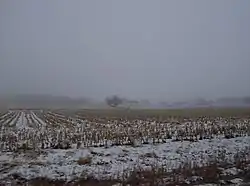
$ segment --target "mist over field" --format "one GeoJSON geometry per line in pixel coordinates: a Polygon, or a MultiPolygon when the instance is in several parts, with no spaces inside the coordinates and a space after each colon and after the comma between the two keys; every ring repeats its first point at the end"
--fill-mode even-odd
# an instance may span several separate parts
{"type": "MultiPolygon", "coordinates": [[[[225,1],[187,1],[183,2],[162,0],[116,1],[109,0],[105,1],[48,1],[31,0],[15,1],[1,0],[0,5],[0,93],[4,99],[9,96],[31,95],[42,100],[46,97],[62,97],[65,106],[68,98],[102,101],[108,96],[116,94],[128,99],[149,101],[155,104],[161,102],[178,102],[201,99],[212,100],[220,98],[240,99],[250,95],[250,56],[249,52],[250,46],[250,10],[250,2],[229,0],[225,1]]],[[[19,98],[23,101],[27,98],[19,98]]],[[[45,98],[49,101],[53,98],[45,98]]]]}
{"type": "Polygon", "coordinates": [[[193,186],[232,185],[250,185],[250,32],[250,0],[198,0],[77,0],[0,0],[0,185],[50,186],[54,185],[83,186],[162,186],[185,185],[193,186]]]}

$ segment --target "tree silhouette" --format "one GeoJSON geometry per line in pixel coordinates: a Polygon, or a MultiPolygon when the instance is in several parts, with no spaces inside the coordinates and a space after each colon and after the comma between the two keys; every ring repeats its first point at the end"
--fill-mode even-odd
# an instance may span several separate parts
{"type": "Polygon", "coordinates": [[[117,107],[118,105],[122,104],[123,100],[119,97],[115,95],[114,96],[108,97],[106,98],[106,102],[109,106],[113,107],[117,107]]]}

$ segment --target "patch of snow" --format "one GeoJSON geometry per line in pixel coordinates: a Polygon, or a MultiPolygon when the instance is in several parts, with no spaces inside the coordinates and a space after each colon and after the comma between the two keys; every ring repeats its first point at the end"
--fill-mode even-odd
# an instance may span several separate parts
{"type": "Polygon", "coordinates": [[[237,175],[240,171],[241,173],[241,170],[234,167],[232,168],[226,169],[222,171],[222,175],[237,175]]]}
{"type": "Polygon", "coordinates": [[[25,128],[27,125],[27,119],[25,117],[25,113],[23,112],[21,112],[21,114],[16,123],[16,128],[19,129],[25,128]]]}
{"type": "Polygon", "coordinates": [[[229,181],[234,184],[238,184],[243,182],[243,180],[239,178],[236,178],[229,181]]]}
{"type": "MultiPolygon", "coordinates": [[[[8,173],[1,175],[2,178],[10,176],[12,174],[17,173],[27,179],[36,178],[34,177],[42,176],[57,180],[58,178],[70,180],[82,176],[83,174],[88,175],[92,175],[97,178],[106,178],[110,176],[119,176],[123,171],[130,170],[138,165],[143,168],[149,168],[154,162],[157,164],[162,164],[168,167],[169,171],[179,166],[188,160],[196,163],[200,166],[209,161],[210,156],[224,149],[226,155],[226,159],[230,160],[234,154],[250,145],[250,137],[238,137],[238,138],[218,140],[220,139],[204,140],[192,143],[187,141],[181,142],[174,142],[168,141],[167,143],[156,145],[142,145],[141,147],[121,146],[115,146],[108,148],[100,147],[79,149],[57,150],[45,150],[45,154],[38,155],[35,159],[31,160],[28,153],[24,154],[9,154],[0,153],[0,163],[6,162],[13,163],[18,161],[23,162],[11,168],[8,173]],[[91,157],[92,159],[91,163],[84,165],[79,165],[77,161],[83,157],[91,157]],[[156,154],[151,156],[145,156],[145,154],[156,154]]],[[[229,174],[233,175],[237,174],[238,170],[234,168],[224,170],[224,174],[228,175],[229,174]]]]}
{"type": "Polygon", "coordinates": [[[32,111],[31,110],[31,114],[34,119],[35,120],[39,122],[44,128],[47,124],[41,119],[32,111]]]}

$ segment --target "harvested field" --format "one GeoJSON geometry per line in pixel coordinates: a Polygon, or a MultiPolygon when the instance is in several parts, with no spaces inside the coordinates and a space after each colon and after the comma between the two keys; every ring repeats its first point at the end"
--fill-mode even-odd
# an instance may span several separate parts
{"type": "Polygon", "coordinates": [[[117,109],[97,110],[37,110],[11,110],[0,113],[0,182],[4,185],[40,185],[123,185],[172,185],[233,184],[242,184],[250,181],[250,109],[203,109],[169,110],[121,110],[117,109]]]}

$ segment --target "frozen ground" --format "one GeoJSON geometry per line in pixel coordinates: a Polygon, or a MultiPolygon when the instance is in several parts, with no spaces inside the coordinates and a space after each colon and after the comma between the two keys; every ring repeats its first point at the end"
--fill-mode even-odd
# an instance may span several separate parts
{"type": "Polygon", "coordinates": [[[188,161],[194,162],[201,166],[204,165],[215,156],[222,152],[226,156],[221,158],[228,161],[226,162],[233,162],[235,154],[240,151],[245,151],[250,145],[250,137],[237,137],[239,138],[227,139],[220,139],[204,140],[196,142],[170,142],[158,145],[144,145],[140,147],[118,146],[107,148],[70,149],[66,150],[47,150],[40,153],[32,152],[21,153],[1,152],[0,155],[0,174],[1,172],[0,179],[2,180],[7,179],[10,175],[17,174],[26,179],[32,179],[38,177],[46,177],[52,179],[74,180],[75,179],[84,176],[93,176],[99,179],[108,178],[111,176],[115,176],[119,177],[123,171],[130,170],[136,166],[140,166],[143,168],[149,168],[154,163],[159,164],[163,164],[171,170],[188,161]],[[91,161],[83,165],[79,165],[78,160],[81,158],[90,158],[91,161]]]}
{"type": "MultiPolygon", "coordinates": [[[[192,167],[206,167],[209,163],[214,162],[221,163],[225,162],[231,167],[224,167],[221,171],[221,176],[232,176],[230,183],[236,185],[242,182],[241,177],[237,177],[241,171],[234,165],[239,155],[244,155],[243,159],[250,163],[250,153],[249,118],[229,119],[220,117],[215,119],[207,118],[200,120],[183,121],[177,122],[167,121],[159,124],[155,121],[139,120],[126,120],[98,119],[89,120],[79,116],[73,115],[68,116],[47,111],[21,111],[11,111],[0,117],[0,183],[6,183],[15,177],[19,179],[30,180],[37,178],[44,178],[54,180],[61,180],[72,181],[81,178],[91,177],[99,180],[110,179],[123,179],[127,173],[132,171],[136,168],[142,170],[150,170],[153,166],[164,167],[169,172],[186,165],[192,167]],[[65,142],[69,143],[68,149],[64,150],[62,146],[54,146],[65,142]],[[147,145],[142,143],[143,138],[147,138],[147,145]],[[102,145],[105,147],[97,147],[97,145],[102,145]],[[133,143],[129,143],[132,139],[133,143]]],[[[193,177],[185,182],[192,185],[192,180],[199,180],[199,177],[193,177]]]]}

